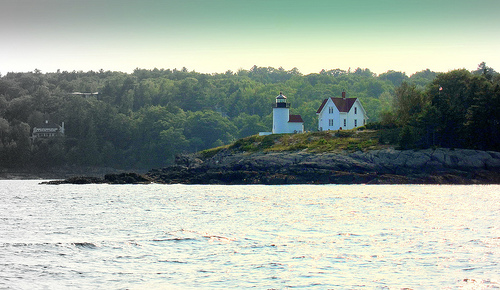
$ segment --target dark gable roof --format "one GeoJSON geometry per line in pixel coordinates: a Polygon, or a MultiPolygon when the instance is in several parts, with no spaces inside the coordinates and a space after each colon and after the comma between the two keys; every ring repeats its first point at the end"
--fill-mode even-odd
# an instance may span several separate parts
{"type": "Polygon", "coordinates": [[[36,126],[36,128],[59,128],[60,126],[56,124],[52,123],[43,123],[41,124],[36,126]]]}
{"type": "Polygon", "coordinates": [[[346,99],[340,98],[331,98],[334,103],[339,111],[342,112],[349,112],[351,108],[355,102],[357,98],[344,98],[346,99]]]}
{"type": "Polygon", "coordinates": [[[301,115],[289,115],[289,121],[287,122],[302,123],[304,122],[302,118],[301,119],[301,115]]]}
{"type": "Polygon", "coordinates": [[[324,99],[321,105],[317,111],[316,113],[319,114],[322,110],[326,104],[328,100],[329,99],[324,99]]]}
{"type": "MultiPolygon", "coordinates": [[[[357,99],[358,98],[330,98],[340,112],[349,112],[353,105],[357,99]]],[[[316,113],[318,114],[322,111],[328,100],[329,99],[324,99],[324,100],[320,107],[317,111],[316,113]]]]}

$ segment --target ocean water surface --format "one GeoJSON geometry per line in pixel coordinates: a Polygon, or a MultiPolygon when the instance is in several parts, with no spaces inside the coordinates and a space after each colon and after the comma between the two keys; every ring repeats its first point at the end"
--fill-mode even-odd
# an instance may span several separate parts
{"type": "Polygon", "coordinates": [[[229,288],[284,289],[291,288],[326,289],[500,289],[500,186],[372,185],[290,185],[282,186],[134,185],[39,185],[39,181],[3,181],[0,186],[0,289],[224,289],[229,288]]]}

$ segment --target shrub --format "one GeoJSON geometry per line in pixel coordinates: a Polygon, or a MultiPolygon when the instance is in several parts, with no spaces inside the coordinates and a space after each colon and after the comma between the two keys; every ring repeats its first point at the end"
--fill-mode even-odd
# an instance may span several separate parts
{"type": "Polygon", "coordinates": [[[340,130],[338,131],[337,131],[335,135],[340,138],[345,138],[352,137],[354,135],[354,131],[350,130],[340,130]]]}
{"type": "Polygon", "coordinates": [[[259,147],[263,149],[266,149],[274,145],[275,143],[276,135],[266,135],[261,142],[259,147]]]}

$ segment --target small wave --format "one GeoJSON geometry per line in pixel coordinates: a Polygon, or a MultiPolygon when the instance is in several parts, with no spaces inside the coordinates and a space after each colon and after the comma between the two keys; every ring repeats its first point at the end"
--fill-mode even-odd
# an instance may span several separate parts
{"type": "Polygon", "coordinates": [[[216,271],[201,269],[199,270],[197,270],[197,272],[202,273],[216,273],[216,271]]]}
{"type": "Polygon", "coordinates": [[[164,239],[156,239],[152,241],[183,241],[198,240],[197,236],[198,237],[202,237],[207,239],[211,242],[215,241],[227,243],[232,242],[237,240],[238,239],[219,235],[215,235],[204,232],[201,232],[181,229],[181,230],[176,231],[167,233],[169,235],[173,235],[176,233],[186,233],[190,235],[191,237],[177,237],[164,239]],[[192,237],[194,235],[196,237],[192,237]]]}
{"type": "Polygon", "coordinates": [[[496,281],[491,280],[487,279],[486,280],[478,279],[464,278],[466,279],[460,280],[458,284],[463,287],[466,285],[468,286],[467,289],[470,286],[473,286],[473,289],[478,289],[491,288],[498,289],[500,288],[500,284],[496,281]]]}
{"type": "Polygon", "coordinates": [[[158,242],[167,242],[171,241],[175,242],[190,241],[197,240],[194,238],[168,238],[164,239],[154,239],[151,241],[158,242]]]}
{"type": "Polygon", "coordinates": [[[64,243],[59,242],[55,243],[4,243],[0,244],[0,247],[38,247],[43,246],[41,247],[50,246],[56,246],[58,247],[63,246],[67,246],[69,245],[74,246],[78,248],[84,248],[93,249],[98,247],[95,244],[87,242],[68,243],[64,243]]]}
{"type": "Polygon", "coordinates": [[[98,247],[95,244],[87,242],[80,242],[78,243],[70,243],[73,245],[78,248],[87,249],[95,249],[98,247]]]}
{"type": "Polygon", "coordinates": [[[1,242],[0,247],[27,247],[42,246],[53,245],[50,243],[2,243],[1,242]]]}
{"type": "Polygon", "coordinates": [[[182,264],[186,264],[189,263],[185,261],[171,260],[160,260],[157,262],[167,263],[182,264]]]}
{"type": "Polygon", "coordinates": [[[500,246],[500,237],[493,237],[495,238],[490,238],[476,239],[470,240],[469,243],[473,243],[474,244],[479,245],[490,248],[498,248],[496,247],[500,246]]]}
{"type": "Polygon", "coordinates": [[[210,239],[208,240],[213,241],[215,241],[228,243],[230,242],[237,241],[235,240],[237,239],[228,237],[213,235],[207,235],[203,237],[210,239]]]}
{"type": "Polygon", "coordinates": [[[361,235],[350,233],[339,233],[338,236],[345,236],[349,237],[350,236],[356,236],[354,237],[359,236],[361,235]]]}

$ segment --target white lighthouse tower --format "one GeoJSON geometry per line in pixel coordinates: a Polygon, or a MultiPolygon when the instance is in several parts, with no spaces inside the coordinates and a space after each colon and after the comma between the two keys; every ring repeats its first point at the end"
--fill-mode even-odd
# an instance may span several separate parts
{"type": "Polygon", "coordinates": [[[259,135],[262,136],[273,134],[300,133],[304,133],[304,127],[302,117],[299,115],[290,115],[289,112],[290,105],[287,101],[287,99],[281,91],[280,94],[276,97],[276,101],[273,105],[273,125],[272,132],[259,132],[259,135]]]}
{"type": "Polygon", "coordinates": [[[276,98],[276,102],[273,107],[273,128],[272,133],[274,134],[289,133],[288,125],[289,117],[289,109],[290,105],[287,101],[286,95],[285,97],[281,91],[280,93],[276,98]]]}

